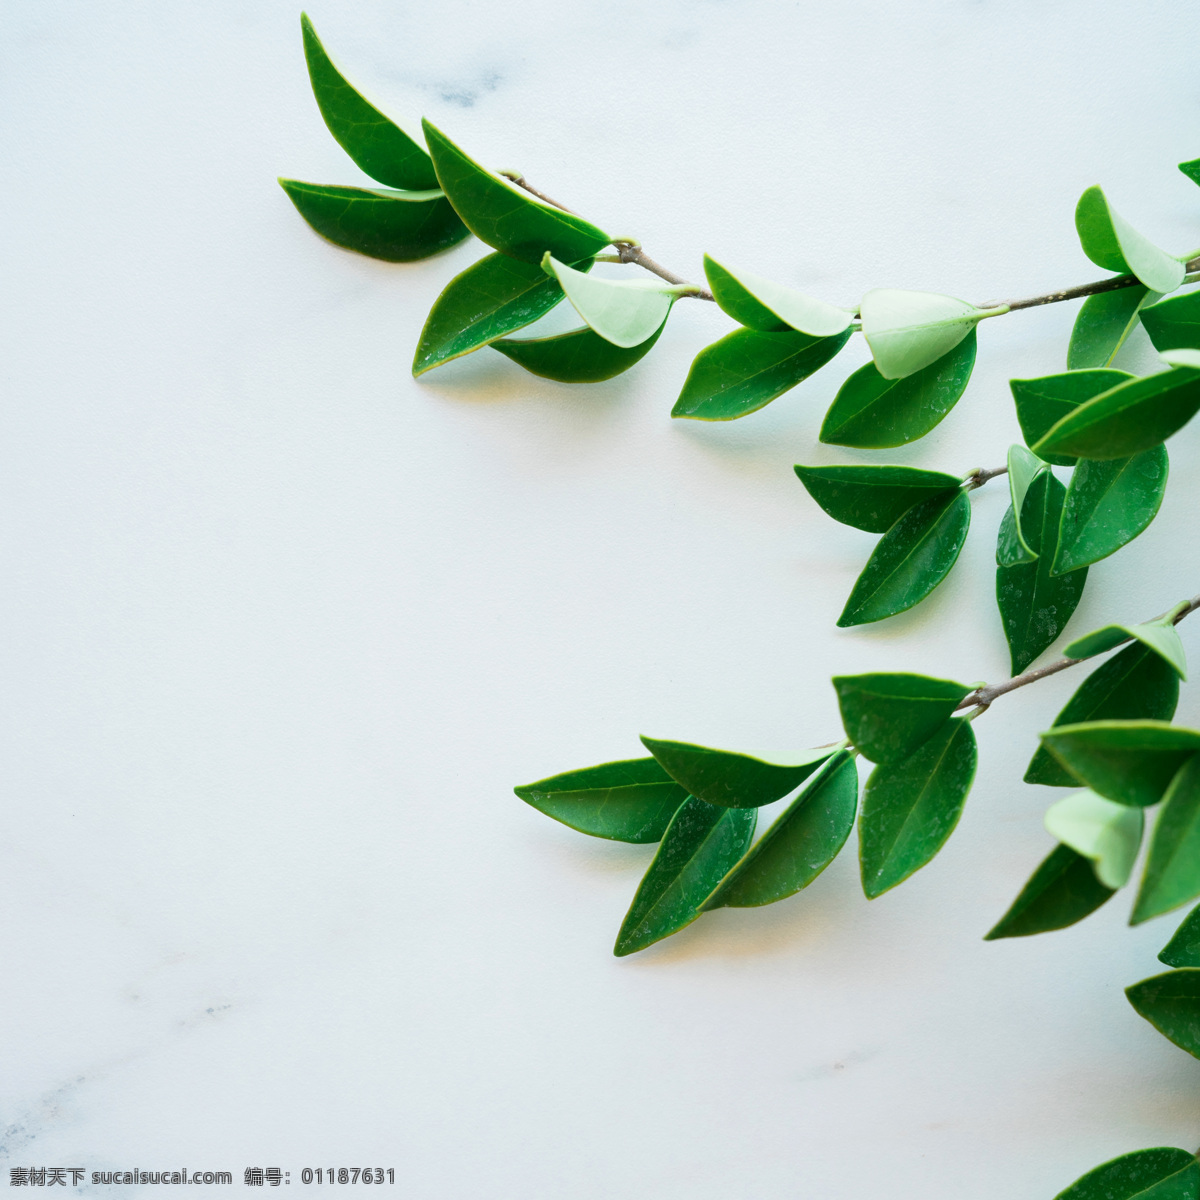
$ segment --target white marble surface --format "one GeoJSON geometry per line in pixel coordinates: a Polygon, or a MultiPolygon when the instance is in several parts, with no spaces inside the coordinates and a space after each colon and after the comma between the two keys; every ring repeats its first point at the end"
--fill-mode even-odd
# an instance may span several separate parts
{"type": "MultiPolygon", "coordinates": [[[[513,783],[637,750],[637,732],[741,747],[814,744],[838,734],[830,673],[911,668],[970,680],[1006,675],[990,565],[1003,488],[978,494],[972,538],[950,582],[915,613],[858,631],[832,625],[872,539],[834,525],[802,493],[790,465],[882,458],[814,444],[821,415],[862,345],[760,415],[723,427],[667,419],[692,354],[729,327],[709,306],[681,304],[655,354],[624,378],[577,391],[533,379],[488,351],[413,383],[408,364],[423,317],[443,281],[481,252],[475,243],[418,266],[387,266],[333,249],[306,230],[273,178],[362,179],[324,129],[307,88],[294,3],[85,3],[9,4],[0,20],[3,188],[3,750],[6,799],[2,859],[5,1165],[291,1169],[328,1164],[395,1166],[398,1196],[442,1198],[1042,1200],[1112,1152],[1200,1140],[1200,1067],[1132,1013],[1120,989],[1151,972],[1172,921],[1125,929],[1126,897],[1066,933],[993,945],[979,940],[1050,845],[1040,819],[1051,793],[1019,782],[1035,737],[1079,680],[1065,675],[996,706],[980,723],[981,773],[958,832],[933,866],[868,906],[850,851],[803,896],[763,911],[722,911],[634,959],[612,959],[610,943],[650,851],[585,840],[516,801],[513,783]]],[[[592,2],[312,0],[318,30],[355,81],[410,127],[424,113],[489,163],[511,167],[693,277],[705,249],[842,302],[875,285],[926,288],[986,301],[1094,278],[1072,234],[1073,202],[1094,181],[1147,233],[1178,252],[1200,244],[1200,193],[1174,166],[1200,154],[1195,13],[1176,3],[592,2]]],[[[987,323],[969,395],[929,439],[885,457],[953,471],[998,464],[1017,430],[1005,380],[1059,369],[1073,313],[1066,305],[987,323]]],[[[1152,614],[1197,589],[1194,492],[1179,481],[1200,468],[1195,428],[1171,443],[1176,482],[1152,531],[1093,573],[1072,629],[1152,614]]],[[[1200,721],[1196,693],[1184,690],[1180,718],[1200,721]]]]}

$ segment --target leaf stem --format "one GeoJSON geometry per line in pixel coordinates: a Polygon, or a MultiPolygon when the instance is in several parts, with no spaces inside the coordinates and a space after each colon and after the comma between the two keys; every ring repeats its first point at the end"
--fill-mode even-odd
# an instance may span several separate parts
{"type": "MultiPolygon", "coordinates": [[[[1000,696],[1048,677],[1086,660],[1065,657],[1045,666],[1028,671],[999,684],[980,687],[971,692],[957,707],[955,711],[978,706],[984,709],[1000,696]]],[[[1172,624],[1176,624],[1190,614],[1200,608],[1200,594],[1182,603],[1155,619],[1170,616],[1172,624]]],[[[1127,636],[1113,646],[1122,645],[1135,639],[1127,636]]]]}

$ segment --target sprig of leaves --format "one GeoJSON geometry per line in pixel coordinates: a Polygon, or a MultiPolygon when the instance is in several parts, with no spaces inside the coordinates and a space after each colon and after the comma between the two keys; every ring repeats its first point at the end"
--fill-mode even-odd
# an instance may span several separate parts
{"type": "MultiPolygon", "coordinates": [[[[617,239],[514,174],[490,170],[425,120],[425,147],[361,94],[337,68],[303,15],[303,47],[316,102],[329,131],[373,184],[334,185],[279,179],[296,210],[319,236],[344,249],[396,264],[429,258],[474,236],[492,250],[451,279],[430,310],[413,359],[416,376],[488,347],[534,375],[567,383],[600,382],[631,369],[658,344],[677,299],[713,300],[738,326],[696,355],[672,410],[673,417],[726,422],[759,411],[822,369],[861,331],[872,359],[844,380],[820,427],[821,442],[866,450],[906,445],[926,436],[957,404],[970,384],[982,320],[1050,303],[1082,298],[1062,373],[1010,382],[1024,444],[1009,447],[1004,467],[957,476],[905,465],[796,466],[811,498],[834,520],[881,536],[837,619],[841,628],[878,621],[915,607],[939,586],[959,557],[971,523],[971,491],[1007,474],[1010,502],[996,533],[996,600],[1014,675],[999,685],[971,685],[910,674],[868,674],[834,679],[846,739],[782,762],[675,741],[642,739],[651,756],[565,772],[515,790],[523,801],[588,836],[658,846],[617,936],[616,954],[633,954],[682,929],[711,909],[776,903],[806,888],[842,850],[857,817],[863,893],[877,899],[933,860],[958,822],[976,771],[975,719],[1001,696],[1087,659],[1118,650],[1088,675],[1041,739],[1025,781],[1075,789],[1052,805],[1044,822],[1056,844],[987,938],[1026,936],[1066,927],[1089,915],[1131,881],[1150,809],[1155,817],[1130,919],[1135,925],[1200,898],[1200,732],[1171,724],[1187,665],[1175,625],[1200,605],[1200,597],[1141,624],[1113,623],[1073,639],[1057,662],[1027,669],[1063,632],[1081,597],[1089,566],[1117,552],[1149,527],[1162,503],[1170,469],[1165,444],[1200,412],[1200,291],[1174,295],[1200,263],[1160,249],[1114,209],[1099,186],[1085,189],[1075,209],[1075,226],[1084,255],[1115,277],[1038,296],[980,305],[937,293],[873,287],[854,305],[833,304],[768,277],[704,256],[708,290],[659,265],[633,240],[617,239]],[[1139,323],[1163,358],[1163,369],[1139,378],[1112,366],[1139,323]],[[516,336],[565,301],[583,324],[554,335],[516,336]],[[781,814],[756,841],[758,809],[790,797],[781,814]],[[598,262],[640,266],[656,278],[617,278],[598,262]],[[873,763],[859,802],[858,757],[873,763]]],[[[1200,1058],[1200,905],[1159,955],[1172,970],[1126,989],[1133,1008],[1179,1046],[1200,1058]]],[[[1093,1169],[1060,1194],[1060,1200],[1200,1200],[1200,1167],[1188,1151],[1157,1147],[1128,1154],[1093,1169]]],[[[1179,166],[1200,184],[1200,159],[1179,166]]]]}

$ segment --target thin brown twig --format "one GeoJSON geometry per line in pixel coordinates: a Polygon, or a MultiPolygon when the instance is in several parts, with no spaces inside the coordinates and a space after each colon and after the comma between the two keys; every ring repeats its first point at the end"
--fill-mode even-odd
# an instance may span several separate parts
{"type": "MultiPolygon", "coordinates": [[[[1045,666],[1028,671],[999,684],[981,687],[970,693],[957,707],[955,711],[975,707],[986,708],[1000,696],[1050,676],[1086,660],[1064,657],[1045,666]]],[[[1172,620],[1175,625],[1191,613],[1200,608],[1200,594],[1180,607],[1172,620]]],[[[1126,637],[1114,644],[1113,648],[1135,639],[1126,637]]]]}
{"type": "MultiPolygon", "coordinates": [[[[1020,299],[989,302],[978,307],[986,309],[1005,307],[1012,311],[1091,296],[1138,285],[1140,281],[1133,274],[1123,274],[1094,282],[1020,299]]],[[[627,241],[616,241],[612,244],[617,249],[619,262],[636,264],[668,282],[675,284],[688,284],[687,280],[659,264],[647,255],[638,244],[627,241]]],[[[580,215],[531,185],[520,172],[499,172],[510,181],[551,206],[575,216],[580,215]]],[[[693,285],[697,289],[686,294],[698,299],[712,301],[716,299],[708,289],[693,285]]],[[[1185,270],[1189,273],[1200,271],[1200,254],[1185,262],[1185,270]]]]}

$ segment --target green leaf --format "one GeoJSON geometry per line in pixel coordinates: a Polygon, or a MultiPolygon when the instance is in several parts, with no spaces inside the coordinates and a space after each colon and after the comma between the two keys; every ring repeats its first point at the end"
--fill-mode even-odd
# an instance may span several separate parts
{"type": "MultiPolygon", "coordinates": [[[[1097,721],[1145,719],[1168,722],[1173,717],[1179,696],[1179,678],[1175,670],[1154,652],[1140,642],[1135,642],[1106,662],[1087,677],[1055,719],[1054,727],[1097,721]]],[[[1039,746],[1026,770],[1024,781],[1031,784],[1075,787],[1080,782],[1043,746],[1039,746]]]]}
{"type": "Polygon", "coordinates": [[[1162,351],[1160,356],[1169,366],[1200,370],[1200,349],[1182,348],[1181,349],[1162,351]]]}
{"type": "Polygon", "coordinates": [[[1050,570],[1055,557],[1065,489],[1050,471],[1043,471],[1029,488],[1022,507],[1022,527],[1030,548],[1039,556],[1035,562],[997,567],[996,584],[997,601],[1010,651],[1012,674],[1018,674],[1051,645],[1061,632],[1078,604],[1086,581],[1087,567],[1062,575],[1053,575],[1050,570]]]}
{"type": "Polygon", "coordinates": [[[1087,296],[1075,320],[1068,348],[1067,365],[1069,370],[1108,367],[1137,324],[1142,307],[1153,303],[1160,295],[1141,285],[1136,285],[1087,296]]]}
{"type": "Polygon", "coordinates": [[[429,155],[411,138],[365,99],[342,75],[331,61],[306,14],[301,15],[304,49],[312,88],[323,118],[333,136],[352,159],[367,175],[389,187],[416,191],[439,188],[429,155]]]}
{"type": "Polygon", "coordinates": [[[896,763],[905,759],[943,727],[972,688],[953,681],[913,674],[872,673],[833,678],[844,728],[852,745],[869,760],[876,763],[896,763]]]}
{"type": "Polygon", "coordinates": [[[614,949],[615,956],[624,956],[643,949],[685,927],[697,918],[702,904],[750,844],[757,818],[757,810],[716,807],[692,796],[679,808],[667,829],[656,854],[640,884],[621,927],[614,949]]]}
{"type": "Polygon", "coordinates": [[[742,328],[729,334],[700,352],[694,361],[671,416],[713,421],[737,419],[763,407],[810,376],[834,357],[849,338],[849,331],[823,339],[796,332],[766,333],[742,328]]]}
{"type": "Polygon", "coordinates": [[[1106,652],[1130,638],[1137,640],[1172,667],[1181,679],[1186,680],[1186,656],[1181,640],[1171,619],[1161,619],[1135,625],[1111,624],[1075,640],[1066,647],[1065,657],[1082,659],[1106,652]]]}
{"type": "Polygon", "coordinates": [[[1004,916],[985,936],[985,940],[1030,936],[1064,928],[1077,923],[1104,904],[1116,892],[1099,881],[1090,861],[1067,846],[1059,844],[1037,869],[1004,916]]]}
{"type": "Polygon", "coordinates": [[[1104,720],[1075,725],[1058,726],[1041,735],[1042,742],[1067,770],[1081,782],[1108,799],[1135,807],[1148,807],[1158,803],[1181,767],[1200,747],[1200,732],[1154,720],[1104,720]]]}
{"type": "Polygon", "coordinates": [[[851,311],[834,306],[749,272],[735,272],[719,263],[706,254],[704,258],[705,273],[717,304],[729,315],[747,327],[764,332],[778,332],[788,328],[819,337],[835,335],[847,329],[855,317],[851,311]]]}
{"type": "Polygon", "coordinates": [[[1142,881],[1130,923],[1137,924],[1178,907],[1200,896],[1200,757],[1194,756],[1182,765],[1165,793],[1163,806],[1159,814],[1142,881]]]}
{"type": "Polygon", "coordinates": [[[734,808],[756,808],[773,802],[788,794],[840,748],[836,745],[807,751],[799,763],[778,764],[738,753],[711,749],[687,743],[651,739],[644,736],[640,739],[666,772],[691,794],[715,806],[734,808]]]}
{"type": "Polygon", "coordinates": [[[1185,917],[1185,918],[1171,939],[1158,956],[1159,960],[1168,965],[1179,968],[1186,967],[1200,967],[1200,904],[1185,917]]]}
{"type": "Polygon", "coordinates": [[[527,262],[540,263],[547,251],[568,264],[590,258],[611,241],[608,235],[584,219],[536,200],[532,195],[475,162],[426,120],[422,122],[440,187],[472,233],[497,250],[527,262]]]}
{"type": "Polygon", "coordinates": [[[618,347],[586,327],[556,335],[539,338],[505,339],[490,343],[491,347],[533,374],[566,383],[582,383],[597,382],[612,378],[631,368],[654,347],[666,322],[654,334],[639,345],[627,349],[618,347]]]}
{"type": "Polygon", "coordinates": [[[1195,183],[1200,184],[1200,159],[1198,159],[1178,164],[1178,168],[1190,179],[1195,183]]]}
{"type": "Polygon", "coordinates": [[[1183,263],[1152,244],[1110,207],[1101,188],[1094,186],[1085,191],[1078,202],[1075,216],[1076,226],[1084,252],[1094,263],[1108,270],[1135,275],[1146,287],[1161,293],[1171,292],[1181,284],[1185,273],[1183,263]]]}
{"type": "Polygon", "coordinates": [[[865,448],[885,448],[906,444],[925,436],[950,412],[965,390],[975,362],[977,343],[976,333],[973,327],[960,342],[932,363],[900,379],[885,378],[871,361],[851,374],[839,390],[822,424],[819,438],[822,443],[865,448]]]}
{"type": "Polygon", "coordinates": [[[675,285],[643,279],[617,280],[594,277],[558,262],[547,252],[542,261],[543,270],[558,280],[571,304],[594,332],[617,347],[629,349],[640,345],[660,331],[675,299],[689,285],[675,285]]]}
{"type": "Polygon", "coordinates": [[[948,474],[905,466],[863,465],[808,466],[796,465],[794,470],[807,491],[823,510],[837,521],[872,533],[884,533],[907,511],[922,501],[937,496],[946,496],[962,487],[962,480],[948,474]]]}
{"type": "Polygon", "coordinates": [[[659,841],[673,815],[688,797],[688,793],[675,782],[652,757],[614,762],[564,773],[514,789],[517,796],[543,813],[578,831],[597,837],[640,844],[659,841]]]}
{"type": "Polygon", "coordinates": [[[1052,805],[1045,815],[1045,828],[1057,840],[1090,860],[1100,882],[1112,889],[1120,888],[1129,880],[1141,842],[1144,823],[1143,809],[1113,803],[1087,788],[1067,796],[1052,805]]]}
{"type": "Polygon", "coordinates": [[[499,253],[493,253],[480,260],[451,280],[435,302],[422,331],[413,364],[414,377],[489,344],[531,323],[552,309],[562,298],[563,293],[557,281],[547,276],[538,265],[519,262],[499,253]]]}
{"type": "Polygon", "coordinates": [[[785,899],[809,885],[837,855],[847,839],[853,825],[858,793],[858,779],[853,757],[843,749],[823,764],[820,771],[750,850],[730,870],[702,906],[705,911],[721,907],[757,907],[785,899]]]}
{"type": "Polygon", "coordinates": [[[1007,472],[1010,491],[1012,520],[1002,522],[997,544],[997,566],[1010,566],[1033,561],[1039,556],[1022,530],[1020,517],[1029,488],[1038,474],[1047,469],[1047,464],[1023,446],[1015,444],[1010,447],[1007,458],[1007,472]]]}
{"type": "Polygon", "coordinates": [[[1080,461],[1074,470],[1066,495],[1056,556],[1052,569],[1054,574],[1062,574],[1096,562],[1114,553],[1142,533],[1157,515],[1166,489],[1169,463],[1166,447],[1158,445],[1128,458],[1080,461]]]}
{"type": "Polygon", "coordinates": [[[970,522],[970,502],[962,490],[950,495],[933,497],[916,505],[901,517],[881,539],[856,582],[836,625],[843,628],[877,621],[913,607],[931,593],[951,570],[964,544],[970,522]]]}
{"type": "Polygon", "coordinates": [[[861,308],[862,329],[880,374],[887,379],[898,379],[912,374],[944,357],[969,334],[980,319],[1007,309],[982,310],[966,302],[946,295],[890,289],[872,289],[863,298],[861,308]]]}
{"type": "Polygon", "coordinates": [[[904,761],[876,766],[865,787],[860,824],[860,862],[863,891],[872,900],[900,883],[929,862],[947,840],[956,825],[975,774],[977,759],[976,742],[970,722],[964,718],[948,721],[904,761]]]}
{"type": "Polygon", "coordinates": [[[1200,291],[1192,291],[1171,297],[1144,308],[1141,315],[1143,323],[1154,347],[1160,352],[1183,348],[1200,348],[1200,291]]]}
{"type": "MultiPolygon", "coordinates": [[[[1057,374],[1033,379],[1017,379],[1009,381],[1025,443],[1031,446],[1039,442],[1052,427],[1081,404],[1121,383],[1136,378],[1126,372],[1110,369],[1090,369],[1057,374]]],[[[1072,466],[1077,460],[1075,456],[1039,452],[1042,458],[1055,465],[1072,466]]]]}
{"type": "Polygon", "coordinates": [[[405,262],[424,259],[456,244],[468,236],[468,231],[440,191],[404,192],[313,184],[282,178],[278,181],[301,215],[316,232],[338,246],[386,261],[405,262]]]}
{"type": "Polygon", "coordinates": [[[1054,1200],[1195,1200],[1200,1194],[1200,1168],[1191,1152],[1175,1148],[1161,1147],[1132,1152],[1107,1162],[1090,1171],[1058,1195],[1054,1200]]]}
{"type": "Polygon", "coordinates": [[[1169,1040],[1196,1057],[1200,1057],[1200,969],[1186,968],[1161,974],[1139,982],[1125,989],[1127,997],[1135,1010],[1169,1040]]]}
{"type": "Polygon", "coordinates": [[[1189,367],[1177,367],[1157,374],[1123,382],[1087,401],[1057,422],[1031,449],[1046,458],[1049,454],[1068,454],[1091,459],[1107,459],[1131,456],[1162,442],[1188,422],[1200,407],[1200,370],[1189,367]]]}

